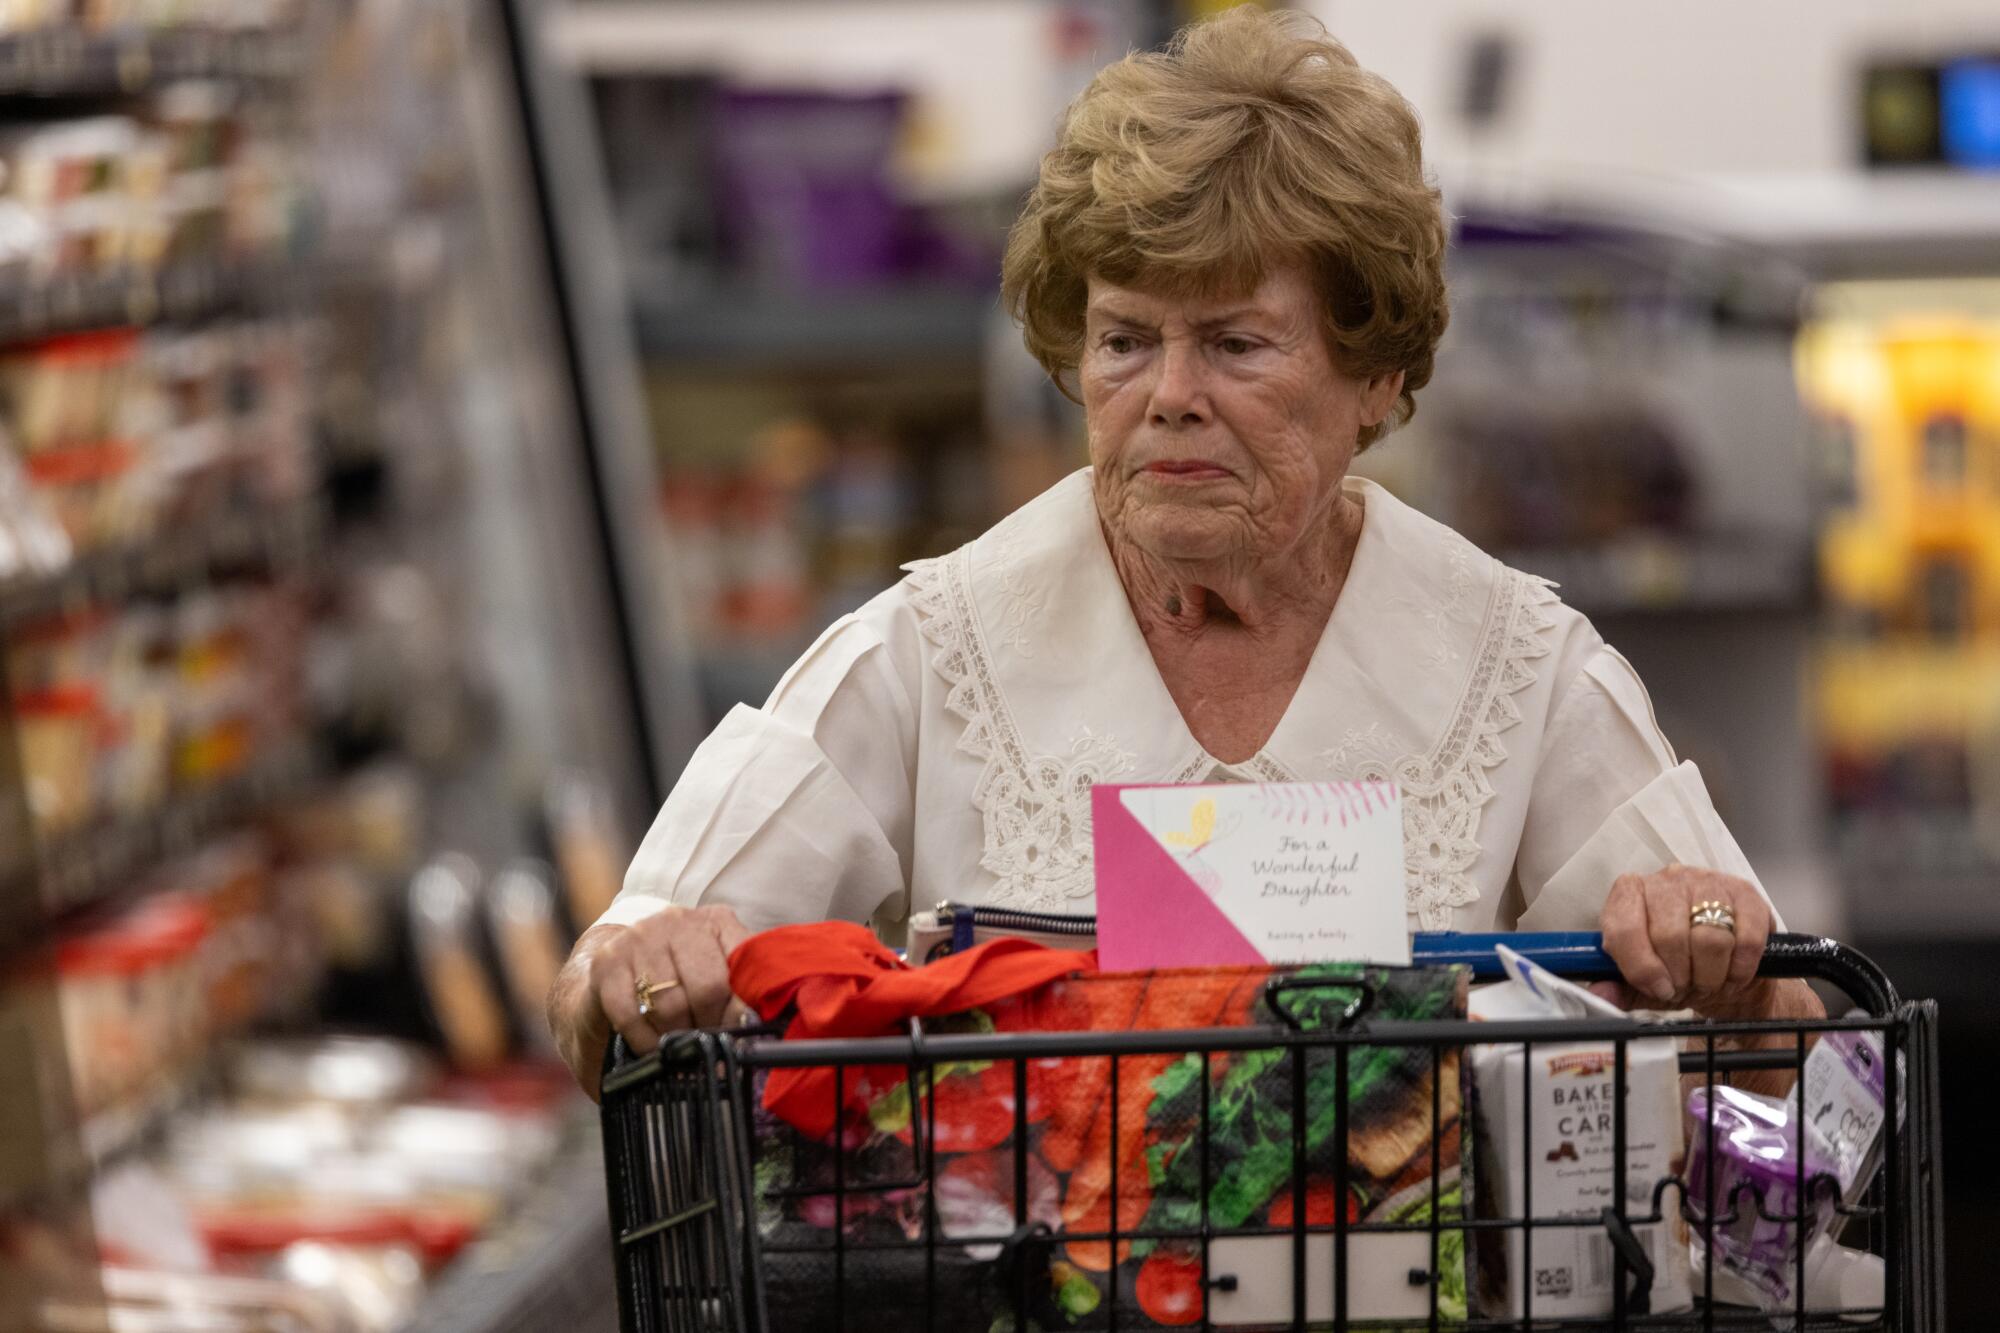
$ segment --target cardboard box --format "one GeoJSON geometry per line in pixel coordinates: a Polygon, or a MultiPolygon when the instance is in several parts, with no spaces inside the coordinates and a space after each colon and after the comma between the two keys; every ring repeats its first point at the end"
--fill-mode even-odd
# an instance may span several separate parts
{"type": "MultiPolygon", "coordinates": [[[[1598,1218],[1615,1197],[1615,1043],[1601,1041],[1547,1044],[1474,1046],[1470,1051],[1473,1091],[1477,1217],[1521,1219],[1531,1203],[1535,1219],[1598,1218]]],[[[1518,1228],[1476,1232],[1471,1286],[1475,1309],[1486,1316],[1522,1317],[1524,1288],[1531,1290],[1534,1317],[1599,1316],[1613,1311],[1615,1267],[1611,1240],[1602,1226],[1536,1227],[1530,1244],[1518,1228]]],[[[1650,1216],[1657,1182],[1676,1173],[1684,1157],[1677,1043],[1663,1038],[1627,1045],[1626,1135],[1626,1215],[1650,1216]]],[[[1500,947],[1512,980],[1473,991],[1469,1010],[1474,1019],[1497,1020],[1625,1017],[1613,1006],[1500,947]]],[[[1661,1203],[1670,1220],[1633,1229],[1654,1263],[1651,1311],[1660,1314],[1692,1307],[1685,1228],[1678,1219],[1679,1191],[1669,1189],[1661,1203]]]]}

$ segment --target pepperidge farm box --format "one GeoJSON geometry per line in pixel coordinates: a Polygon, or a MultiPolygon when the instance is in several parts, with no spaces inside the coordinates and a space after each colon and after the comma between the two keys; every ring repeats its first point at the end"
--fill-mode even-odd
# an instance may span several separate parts
{"type": "MultiPolygon", "coordinates": [[[[1520,1044],[1473,1046],[1470,1050],[1475,1134],[1476,1217],[1521,1219],[1531,1199],[1535,1218],[1597,1218],[1615,1197],[1615,1044],[1602,1041],[1536,1044],[1526,1054],[1520,1044]]],[[[1530,1248],[1517,1228],[1476,1231],[1471,1289],[1475,1310],[1489,1317],[1522,1318],[1524,1289],[1532,1290],[1533,1316],[1604,1316],[1614,1309],[1614,1262],[1610,1239],[1600,1225],[1536,1228],[1530,1248]]],[[[1677,1051],[1670,1038],[1628,1043],[1626,1075],[1627,1216],[1650,1216],[1656,1182],[1677,1172],[1684,1152],[1677,1051]]],[[[1623,1011],[1500,946],[1509,980],[1471,992],[1470,1015],[1479,1020],[1624,1018],[1623,1011]]],[[[1669,1221],[1633,1229],[1655,1265],[1651,1310],[1660,1314],[1692,1307],[1686,1239],[1676,1215],[1680,1196],[1670,1189],[1662,1202],[1669,1221]]]]}

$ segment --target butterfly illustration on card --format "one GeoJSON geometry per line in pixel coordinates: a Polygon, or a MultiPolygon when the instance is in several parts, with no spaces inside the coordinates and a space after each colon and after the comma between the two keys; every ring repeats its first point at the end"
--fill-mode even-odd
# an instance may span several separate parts
{"type": "Polygon", "coordinates": [[[1161,836],[1183,863],[1193,881],[1213,896],[1222,887],[1220,874],[1200,858],[1201,851],[1217,840],[1234,831],[1242,819],[1239,811],[1220,818],[1213,798],[1202,798],[1192,806],[1186,829],[1169,829],[1161,836]]]}

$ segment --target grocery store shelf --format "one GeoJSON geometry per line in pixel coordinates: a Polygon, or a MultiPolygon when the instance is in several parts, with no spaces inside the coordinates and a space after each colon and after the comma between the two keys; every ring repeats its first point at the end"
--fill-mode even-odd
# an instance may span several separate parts
{"type": "Polygon", "coordinates": [[[0,273],[0,343],[24,341],[91,329],[199,319],[227,311],[266,293],[298,272],[296,266],[274,261],[180,261],[161,270],[119,268],[100,272],[44,277],[22,272],[0,273]]]}
{"type": "Polygon", "coordinates": [[[1718,614],[1803,609],[1812,604],[1815,586],[1812,553],[1805,545],[1707,539],[1698,541],[1627,541],[1596,548],[1528,548],[1497,552],[1503,563],[1558,584],[1564,602],[1588,614],[1718,614]]]}
{"type": "Polygon", "coordinates": [[[169,529],[153,540],[85,554],[61,570],[45,575],[27,574],[0,581],[0,635],[10,628],[86,606],[115,604],[136,596],[165,594],[211,582],[230,573],[299,567],[317,547],[325,524],[318,500],[311,498],[262,510],[224,515],[187,529],[169,529]]]}
{"type": "Polygon", "coordinates": [[[301,68],[301,45],[296,33],[251,30],[237,31],[191,27],[160,30],[93,34],[71,24],[0,37],[0,98],[90,98],[136,93],[166,81],[195,78],[264,80],[291,77],[301,68]]]}
{"type": "Polygon", "coordinates": [[[829,368],[909,362],[968,361],[978,358],[997,305],[993,293],[954,288],[915,287],[813,294],[721,291],[699,299],[657,300],[642,294],[634,299],[639,349],[650,360],[757,367],[774,363],[829,368]]]}
{"type": "Polygon", "coordinates": [[[208,840],[279,802],[309,791],[322,766],[310,747],[300,744],[277,750],[236,775],[176,797],[158,810],[142,814],[110,817],[52,841],[40,849],[44,913],[50,916],[112,901],[129,892],[144,875],[162,865],[195,851],[208,840]]]}

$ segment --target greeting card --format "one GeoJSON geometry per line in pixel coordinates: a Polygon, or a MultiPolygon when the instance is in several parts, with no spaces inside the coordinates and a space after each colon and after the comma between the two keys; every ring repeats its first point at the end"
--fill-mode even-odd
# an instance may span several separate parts
{"type": "Polygon", "coordinates": [[[1099,786],[1093,789],[1093,832],[1100,963],[1111,970],[1205,965],[1350,961],[1408,965],[1402,808],[1396,783],[1359,781],[1181,786],[1099,786]]]}

